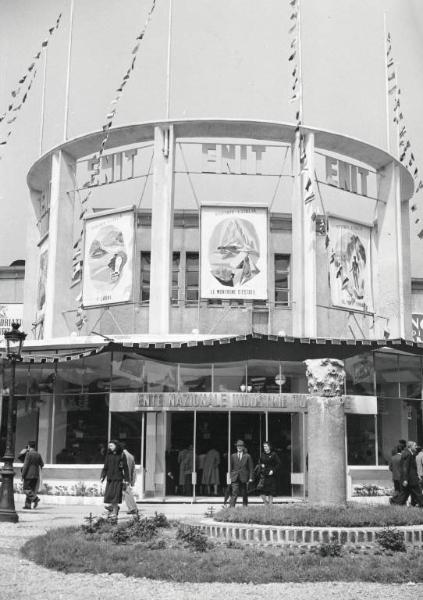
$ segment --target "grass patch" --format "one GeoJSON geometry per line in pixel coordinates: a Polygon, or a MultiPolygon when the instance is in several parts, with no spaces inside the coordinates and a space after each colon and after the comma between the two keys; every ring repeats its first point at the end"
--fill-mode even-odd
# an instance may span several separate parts
{"type": "MultiPolygon", "coordinates": [[[[113,539],[113,531],[126,529],[121,525],[89,534],[80,527],[55,529],[42,536],[29,540],[22,549],[22,554],[27,558],[47,567],[65,572],[120,573],[129,576],[180,582],[232,582],[257,584],[277,582],[344,581],[361,581],[391,583],[423,582],[423,553],[419,551],[374,554],[356,555],[344,549],[322,556],[319,551],[302,553],[273,548],[243,548],[234,543],[224,544],[209,543],[207,551],[197,550],[181,538],[181,527],[158,528],[154,537],[146,541],[138,541],[136,537],[126,537],[124,542],[116,543],[113,539]]],[[[192,538],[196,535],[188,528],[185,537],[192,538]]]]}
{"type": "Polygon", "coordinates": [[[223,509],[215,515],[214,519],[221,522],[244,523],[281,526],[339,527],[382,527],[423,524],[423,510],[418,507],[364,504],[351,502],[346,507],[334,506],[314,506],[306,504],[276,505],[265,507],[261,506],[239,507],[223,509]]]}

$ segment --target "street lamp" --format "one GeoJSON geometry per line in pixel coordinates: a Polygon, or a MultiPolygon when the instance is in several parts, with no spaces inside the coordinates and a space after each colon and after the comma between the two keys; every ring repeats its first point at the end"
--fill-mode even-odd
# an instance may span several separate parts
{"type": "Polygon", "coordinates": [[[5,453],[3,457],[3,467],[0,472],[2,483],[0,489],[0,521],[14,522],[18,522],[18,516],[15,509],[13,488],[14,470],[13,466],[15,449],[15,443],[13,425],[15,378],[16,362],[22,361],[22,344],[26,337],[25,333],[19,330],[19,323],[12,323],[12,329],[4,334],[6,342],[6,354],[11,366],[11,372],[10,387],[8,399],[7,429],[6,438],[6,446],[5,453]]]}

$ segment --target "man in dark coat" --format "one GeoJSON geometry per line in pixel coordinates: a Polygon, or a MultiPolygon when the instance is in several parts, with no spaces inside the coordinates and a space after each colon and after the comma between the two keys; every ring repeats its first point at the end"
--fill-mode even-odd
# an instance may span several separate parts
{"type": "Polygon", "coordinates": [[[253,462],[251,457],[246,450],[243,440],[238,440],[236,444],[237,452],[231,455],[230,467],[231,471],[230,473],[232,492],[230,502],[231,507],[235,506],[238,496],[242,495],[244,507],[248,506],[248,483],[253,481],[253,462]]]}
{"type": "Polygon", "coordinates": [[[401,471],[401,459],[403,449],[399,444],[396,449],[393,453],[389,461],[389,468],[392,473],[392,478],[394,486],[394,491],[396,495],[401,492],[401,480],[402,476],[401,471]]]}
{"type": "Polygon", "coordinates": [[[398,495],[391,498],[390,500],[391,504],[396,504],[405,505],[410,495],[414,503],[423,508],[423,497],[420,486],[419,478],[417,473],[416,456],[417,443],[413,441],[407,441],[407,448],[402,452],[400,464],[401,474],[401,486],[402,488],[398,495]]]}
{"type": "Polygon", "coordinates": [[[33,502],[33,509],[37,507],[40,500],[36,493],[38,488],[40,476],[40,470],[43,468],[44,464],[42,457],[36,450],[36,443],[31,440],[28,444],[23,466],[21,471],[23,482],[23,489],[26,496],[24,509],[31,509],[31,505],[33,502]]]}

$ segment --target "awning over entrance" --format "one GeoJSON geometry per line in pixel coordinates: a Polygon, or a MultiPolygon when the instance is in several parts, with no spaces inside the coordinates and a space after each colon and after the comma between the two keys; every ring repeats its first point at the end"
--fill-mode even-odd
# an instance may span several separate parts
{"type": "MultiPolygon", "coordinates": [[[[74,360],[109,351],[132,351],[138,354],[161,361],[191,363],[239,361],[251,359],[286,361],[299,361],[316,358],[336,358],[342,360],[352,356],[378,350],[386,349],[416,355],[423,355],[423,343],[406,340],[401,338],[372,340],[365,339],[303,338],[252,333],[243,335],[223,336],[212,336],[187,334],[163,336],[135,335],[102,336],[101,342],[97,336],[89,336],[82,338],[61,338],[56,345],[54,340],[28,340],[25,344],[22,361],[31,363],[50,362],[60,362],[74,360]]],[[[6,354],[4,350],[0,354],[0,359],[6,359],[6,354]]]]}
{"type": "Polygon", "coordinates": [[[300,338],[254,333],[250,334],[212,339],[148,343],[148,341],[119,342],[115,341],[109,344],[105,349],[117,349],[130,348],[135,352],[153,359],[169,362],[179,362],[192,363],[238,361],[253,359],[285,361],[300,361],[316,358],[337,358],[342,360],[355,355],[387,348],[416,355],[423,354],[423,344],[404,339],[360,340],[353,340],[322,338],[300,338]]]}

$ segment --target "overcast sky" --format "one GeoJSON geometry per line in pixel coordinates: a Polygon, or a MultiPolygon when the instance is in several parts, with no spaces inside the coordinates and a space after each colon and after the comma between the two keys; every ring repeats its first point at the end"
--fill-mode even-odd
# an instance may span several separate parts
{"type": "MultiPolygon", "coordinates": [[[[301,0],[302,24],[302,52],[305,124],[340,132],[386,148],[387,142],[385,74],[384,13],[392,39],[392,49],[402,94],[401,105],[407,132],[420,172],[423,177],[423,123],[421,117],[423,82],[423,0],[301,0]]],[[[227,117],[294,122],[296,105],[289,102],[291,81],[289,19],[291,8],[288,0],[173,0],[170,117],[227,117]]],[[[47,54],[40,61],[36,78],[27,100],[11,127],[12,133],[6,146],[0,146],[0,217],[3,224],[0,245],[0,266],[25,257],[25,221],[30,205],[25,179],[29,167],[40,155],[64,140],[65,91],[69,29],[70,0],[0,0],[0,116],[10,103],[10,94],[31,63],[43,40],[48,38],[47,54]],[[60,28],[50,37],[48,31],[62,11],[60,28]]],[[[68,139],[101,128],[122,77],[130,63],[136,36],[142,29],[151,0],[74,0],[74,19],[70,77],[68,139]]],[[[140,49],[135,70],[118,106],[116,125],[164,118],[166,114],[166,78],[169,0],[157,0],[156,10],[140,49]]],[[[423,226],[423,210],[418,210],[422,223],[412,226],[412,241],[416,257],[423,255],[417,233],[423,226]]],[[[2,122],[0,126],[0,141],[8,130],[2,122]]],[[[418,204],[423,206],[422,190],[417,197],[418,204]]]]}

